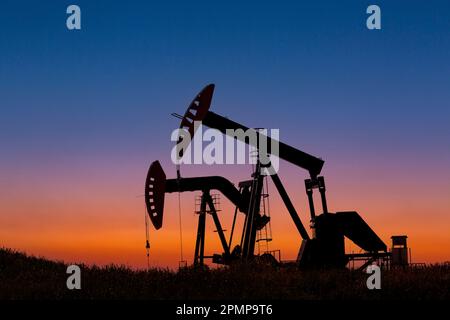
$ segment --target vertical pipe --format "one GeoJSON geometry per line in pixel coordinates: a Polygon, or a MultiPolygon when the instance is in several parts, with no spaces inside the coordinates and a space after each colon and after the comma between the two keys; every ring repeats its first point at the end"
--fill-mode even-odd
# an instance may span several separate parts
{"type": "Polygon", "coordinates": [[[319,193],[320,191],[322,205],[323,211],[323,213],[327,214],[328,212],[327,204],[326,199],[325,192],[325,188],[319,188],[319,193]]]}
{"type": "Polygon", "coordinates": [[[311,222],[314,222],[315,218],[315,210],[314,205],[313,194],[312,189],[310,189],[306,191],[308,197],[308,201],[310,210],[311,222]]]}
{"type": "Polygon", "coordinates": [[[326,198],[326,190],[324,178],[321,176],[322,177],[318,177],[319,190],[321,197],[322,206],[323,210],[323,213],[328,213],[327,203],[326,198]]]}

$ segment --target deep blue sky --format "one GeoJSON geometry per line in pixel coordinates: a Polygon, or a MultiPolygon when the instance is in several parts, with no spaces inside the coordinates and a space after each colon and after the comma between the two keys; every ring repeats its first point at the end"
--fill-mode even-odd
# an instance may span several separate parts
{"type": "Polygon", "coordinates": [[[2,1],[0,13],[0,100],[1,114],[0,139],[3,163],[16,163],[25,156],[46,161],[65,155],[96,153],[107,156],[116,153],[149,156],[156,152],[167,153],[171,146],[168,137],[178,121],[168,116],[172,112],[183,113],[187,104],[199,89],[211,81],[217,84],[213,110],[251,126],[280,128],[283,139],[324,158],[358,148],[369,155],[373,153],[403,152],[414,158],[428,152],[429,156],[448,157],[450,77],[450,6],[448,1],[312,1],[308,3],[293,1],[81,1],[2,1]],[[65,26],[66,7],[71,3],[80,5],[82,12],[82,31],[68,31],[65,26]],[[382,10],[382,31],[370,31],[365,28],[366,9],[369,4],[378,4],[382,10]]]}

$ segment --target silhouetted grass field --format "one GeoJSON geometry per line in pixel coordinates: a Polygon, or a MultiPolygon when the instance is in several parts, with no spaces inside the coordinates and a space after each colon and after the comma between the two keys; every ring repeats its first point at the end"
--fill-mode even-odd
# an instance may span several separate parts
{"type": "Polygon", "coordinates": [[[446,265],[433,265],[420,269],[395,270],[383,271],[381,282],[382,290],[368,290],[366,286],[367,275],[358,271],[303,271],[283,268],[277,269],[265,266],[239,266],[209,270],[198,270],[188,269],[176,272],[164,269],[154,269],[146,271],[135,271],[125,267],[116,266],[98,267],[89,267],[81,265],[81,290],[68,290],[66,286],[66,264],[29,256],[7,249],[0,249],[0,299],[160,299],[181,300],[210,299],[214,300],[225,299],[288,299],[319,300],[450,300],[450,267],[446,265]]]}

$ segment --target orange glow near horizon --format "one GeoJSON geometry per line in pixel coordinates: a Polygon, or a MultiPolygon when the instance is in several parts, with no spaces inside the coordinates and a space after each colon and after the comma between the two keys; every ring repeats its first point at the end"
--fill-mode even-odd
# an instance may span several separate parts
{"type": "MultiPolygon", "coordinates": [[[[146,168],[135,168],[130,170],[130,176],[126,177],[123,173],[112,175],[118,168],[97,168],[95,173],[86,172],[82,175],[77,171],[70,173],[55,172],[52,176],[47,173],[33,177],[28,177],[26,182],[16,178],[15,183],[2,190],[0,224],[1,241],[0,246],[16,249],[31,254],[57,260],[90,264],[121,264],[136,268],[145,268],[147,264],[145,250],[144,207],[141,186],[133,181],[142,181],[146,168]],[[45,184],[37,183],[45,178],[45,184]]],[[[359,172],[352,175],[342,173],[326,176],[329,208],[331,212],[351,210],[357,211],[389,247],[391,235],[406,234],[414,262],[440,262],[450,260],[450,216],[448,212],[450,205],[449,199],[435,190],[422,190],[421,185],[412,183],[406,179],[388,183],[374,172],[363,184],[359,172]]],[[[161,230],[156,231],[150,225],[150,266],[176,268],[180,259],[180,249],[178,215],[178,199],[176,194],[168,194],[166,198],[164,224],[161,230]]],[[[269,184],[271,192],[271,208],[273,239],[269,249],[280,249],[283,260],[292,260],[296,258],[301,240],[274,187],[269,184]]],[[[183,236],[183,258],[192,264],[197,218],[194,212],[194,196],[199,193],[186,193],[181,195],[183,236]]],[[[279,174],[304,224],[308,228],[307,201],[303,185],[304,174],[299,174],[297,170],[289,168],[279,174]]],[[[210,216],[207,223],[206,254],[220,253],[220,243],[210,216]]],[[[222,195],[221,222],[228,238],[234,209],[222,195]]],[[[235,240],[241,235],[242,213],[235,234],[235,240]]],[[[224,177],[237,176],[227,169],[221,170],[224,177]]],[[[357,251],[354,245],[347,245],[347,251],[357,251]]],[[[320,204],[317,200],[316,205],[320,212],[320,204]]]]}

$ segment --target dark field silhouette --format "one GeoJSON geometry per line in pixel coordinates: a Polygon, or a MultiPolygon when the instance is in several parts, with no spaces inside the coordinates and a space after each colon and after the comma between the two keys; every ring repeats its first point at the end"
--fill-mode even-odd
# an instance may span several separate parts
{"type": "Polygon", "coordinates": [[[367,274],[360,271],[337,270],[333,271],[327,270],[302,271],[289,268],[275,268],[262,265],[238,265],[221,269],[203,270],[185,269],[177,272],[165,269],[154,269],[142,271],[136,271],[122,266],[92,267],[81,265],[81,290],[68,290],[66,286],[66,264],[29,256],[7,249],[0,249],[0,299],[129,299],[182,300],[209,299],[213,300],[224,299],[258,299],[351,300],[450,300],[450,268],[448,264],[431,265],[418,269],[387,270],[382,272],[381,290],[368,290],[366,286],[367,274]]]}

